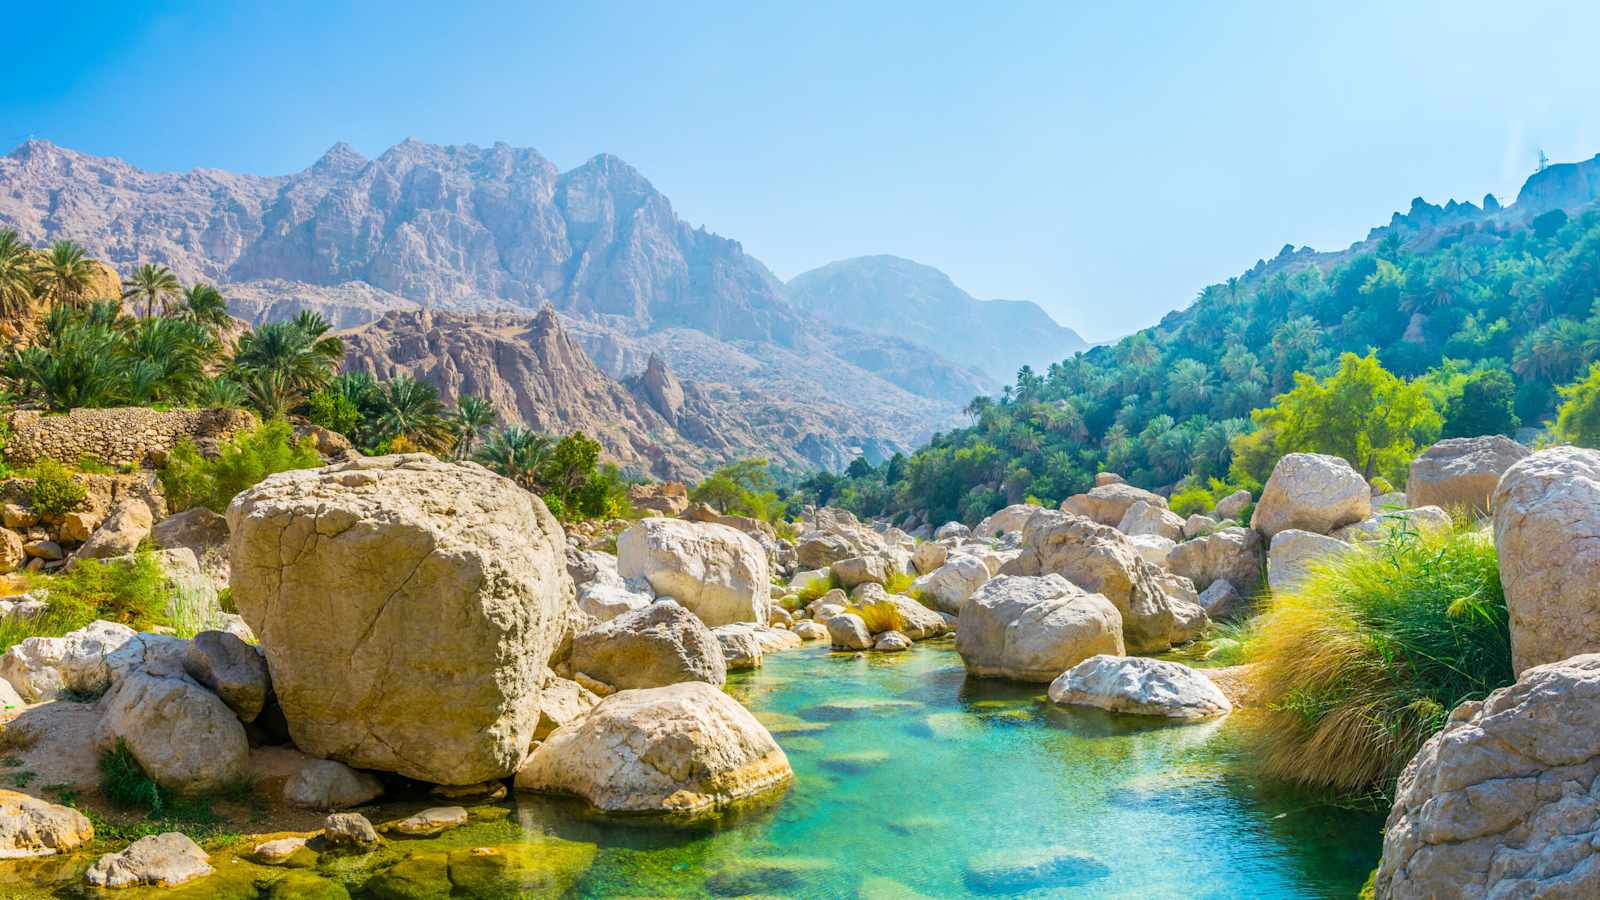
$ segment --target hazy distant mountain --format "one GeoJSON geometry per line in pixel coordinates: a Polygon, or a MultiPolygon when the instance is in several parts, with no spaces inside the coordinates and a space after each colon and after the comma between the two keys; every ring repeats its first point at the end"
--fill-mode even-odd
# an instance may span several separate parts
{"type": "MultiPolygon", "coordinates": [[[[268,178],[201,169],[185,173],[150,173],[120,161],[31,140],[0,160],[0,222],[37,244],[65,237],[124,271],[142,262],[165,262],[186,282],[205,280],[221,285],[235,314],[253,321],[280,319],[311,308],[345,329],[375,321],[390,311],[441,310],[530,316],[548,303],[561,312],[588,353],[614,381],[641,376],[651,353],[757,423],[787,418],[793,442],[814,465],[841,466],[859,453],[875,456],[908,448],[960,420],[959,408],[974,395],[994,389],[994,380],[916,340],[858,329],[788,303],[786,287],[737,243],[679,221],[668,200],[628,164],[604,154],[565,174],[535,151],[505,145],[444,147],[407,140],[371,160],[340,143],[303,172],[268,178]]],[[[444,332],[475,347],[486,347],[476,330],[460,323],[444,332]]],[[[504,352],[530,352],[513,344],[494,344],[504,352]]],[[[434,350],[459,360],[463,348],[434,350]]],[[[702,436],[701,447],[716,448],[723,442],[702,436]]]]}
{"type": "Polygon", "coordinates": [[[977,368],[999,382],[1010,382],[1022,363],[1043,368],[1090,346],[1074,330],[1061,326],[1033,302],[1012,300],[977,300],[961,289],[940,270],[898,257],[881,255],[842,260],[798,275],[787,284],[791,301],[799,308],[869,332],[897,336],[928,347],[958,363],[977,368]]]}

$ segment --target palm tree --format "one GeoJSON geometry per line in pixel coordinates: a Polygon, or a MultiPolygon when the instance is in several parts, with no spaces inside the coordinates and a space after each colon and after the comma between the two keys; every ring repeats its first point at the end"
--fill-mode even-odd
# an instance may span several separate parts
{"type": "Polygon", "coordinates": [[[492,470],[511,479],[526,489],[532,490],[537,486],[539,470],[556,443],[549,435],[538,433],[519,426],[510,426],[490,434],[484,445],[475,455],[476,459],[492,470]]]}
{"type": "Polygon", "coordinates": [[[0,230],[0,315],[14,318],[26,314],[35,295],[34,249],[19,238],[13,229],[0,230]]]}
{"type": "Polygon", "coordinates": [[[499,416],[491,403],[483,398],[471,395],[464,395],[458,400],[453,423],[457,432],[456,453],[459,458],[465,458],[471,454],[474,445],[485,430],[493,426],[499,416]]]}
{"type": "Polygon", "coordinates": [[[215,334],[228,324],[230,320],[225,299],[214,286],[204,283],[198,283],[184,290],[182,300],[177,312],[180,317],[199,324],[215,334]]]}
{"type": "Polygon", "coordinates": [[[252,383],[264,388],[271,385],[272,391],[262,395],[280,399],[295,396],[300,397],[289,408],[303,401],[304,396],[328,383],[343,354],[343,343],[336,337],[324,336],[330,326],[316,313],[303,313],[292,320],[268,323],[240,336],[232,364],[233,376],[250,390],[252,383]],[[264,373],[274,373],[271,380],[256,377],[264,373]]]}
{"type": "Polygon", "coordinates": [[[177,318],[152,317],[139,320],[127,328],[124,345],[119,355],[130,367],[136,363],[145,366],[151,380],[147,390],[129,398],[135,402],[146,403],[154,401],[187,399],[195,394],[205,379],[205,367],[216,351],[216,343],[211,333],[197,323],[177,318]]]}
{"type": "Polygon", "coordinates": [[[52,303],[73,306],[83,305],[84,295],[97,272],[94,262],[87,256],[83,247],[71,241],[61,240],[53,243],[34,267],[37,283],[52,303]]]}
{"type": "Polygon", "coordinates": [[[158,301],[162,303],[164,313],[167,299],[179,295],[182,290],[177,277],[164,265],[144,264],[131,277],[123,281],[123,299],[137,302],[142,298],[146,307],[146,318],[155,316],[155,306],[158,301]]]}
{"type": "Polygon", "coordinates": [[[378,426],[386,439],[404,438],[421,449],[437,454],[449,450],[453,429],[444,416],[445,410],[435,386],[407,375],[400,375],[383,385],[379,395],[381,407],[378,426]]]}

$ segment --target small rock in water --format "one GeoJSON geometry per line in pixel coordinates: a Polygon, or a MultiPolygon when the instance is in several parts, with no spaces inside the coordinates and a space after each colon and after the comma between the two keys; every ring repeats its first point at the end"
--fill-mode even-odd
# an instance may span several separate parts
{"type": "Polygon", "coordinates": [[[414,836],[431,836],[465,824],[468,819],[468,812],[463,808],[458,806],[430,808],[411,816],[389,824],[388,829],[403,834],[414,836]]]}
{"type": "Polygon", "coordinates": [[[879,750],[868,750],[856,752],[839,754],[827,757],[821,763],[826,767],[839,771],[850,773],[856,773],[863,772],[881,765],[889,761],[890,755],[887,751],[879,750]]]}
{"type": "Polygon", "coordinates": [[[306,847],[307,837],[288,837],[267,841],[259,844],[254,848],[253,856],[257,862],[269,865],[277,865],[287,862],[298,852],[306,847]]]}
{"type": "Polygon", "coordinates": [[[1001,895],[1078,886],[1108,876],[1111,872],[1105,865],[1087,854],[1060,846],[996,851],[977,856],[967,863],[963,879],[969,889],[982,894],[1001,895]]]}
{"type": "Polygon", "coordinates": [[[375,845],[379,842],[378,834],[368,819],[358,813],[336,813],[327,817],[324,823],[323,838],[330,846],[341,847],[367,847],[375,845]]]}
{"type": "Polygon", "coordinates": [[[888,631],[879,635],[874,645],[875,650],[885,652],[901,652],[911,649],[912,641],[905,635],[897,631],[888,631]]]}
{"type": "Polygon", "coordinates": [[[720,896],[772,895],[793,894],[801,887],[813,881],[821,873],[833,867],[831,860],[794,857],[760,857],[739,859],[726,864],[706,878],[706,887],[713,894],[720,896]]]}
{"type": "Polygon", "coordinates": [[[85,877],[89,884],[99,887],[116,888],[138,886],[171,887],[209,875],[215,870],[209,865],[206,853],[186,836],[176,831],[140,838],[121,852],[103,855],[87,871],[85,877]]]}

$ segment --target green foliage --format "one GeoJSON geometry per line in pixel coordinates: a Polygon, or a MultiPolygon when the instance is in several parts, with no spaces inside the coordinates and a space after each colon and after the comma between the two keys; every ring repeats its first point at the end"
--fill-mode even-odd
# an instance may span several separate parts
{"type": "Polygon", "coordinates": [[[122,740],[118,739],[114,747],[103,752],[99,761],[101,793],[115,806],[140,810],[152,816],[160,816],[164,809],[164,798],[155,781],[143,769],[122,740]]]}
{"type": "Polygon", "coordinates": [[[1507,612],[1493,544],[1478,533],[1457,529],[1428,537],[1396,529],[1386,540],[1318,569],[1299,590],[1274,597],[1245,653],[1255,663],[1248,675],[1265,711],[1249,732],[1264,767],[1271,775],[1360,797],[1370,792],[1387,797],[1400,770],[1460,702],[1480,698],[1513,680],[1507,612]]]}
{"type": "Polygon", "coordinates": [[[775,481],[767,459],[747,459],[719,468],[689,491],[691,501],[706,503],[726,515],[741,515],[768,521],[778,521],[786,509],[775,490],[775,481]]]}
{"type": "Polygon", "coordinates": [[[478,461],[542,497],[552,514],[563,520],[621,517],[629,511],[626,486],[620,472],[614,465],[600,463],[600,444],[581,432],[575,432],[559,440],[515,425],[492,434],[475,456],[478,461]]]}
{"type": "Polygon", "coordinates": [[[361,410],[352,398],[327,386],[313,393],[308,400],[307,418],[316,425],[347,436],[354,434],[357,426],[362,421],[361,410]]]}
{"type": "Polygon", "coordinates": [[[1209,514],[1215,507],[1217,502],[1241,489],[1245,489],[1245,485],[1227,482],[1216,478],[1210,478],[1203,484],[1196,481],[1189,481],[1182,484],[1173,492],[1169,499],[1169,506],[1175,514],[1186,517],[1196,513],[1209,514]]]}
{"type": "Polygon", "coordinates": [[[1498,369],[1490,369],[1478,372],[1468,377],[1461,387],[1461,391],[1450,399],[1445,409],[1442,437],[1449,438],[1491,435],[1510,435],[1522,424],[1515,411],[1515,387],[1508,372],[1498,369]]]}
{"type": "Polygon", "coordinates": [[[45,459],[34,465],[26,474],[31,480],[28,490],[28,502],[31,509],[40,516],[49,519],[56,519],[80,507],[87,497],[86,487],[64,466],[56,460],[45,459]]]}
{"type": "Polygon", "coordinates": [[[262,325],[241,336],[229,369],[230,377],[242,385],[252,407],[266,419],[281,417],[303,404],[308,395],[329,382],[343,357],[343,344],[339,338],[328,335],[331,325],[319,314],[305,310],[292,319],[262,325]]]}
{"type": "Polygon", "coordinates": [[[222,444],[216,458],[209,459],[201,455],[192,442],[185,441],[172,451],[160,475],[169,504],[175,512],[201,505],[222,513],[234,496],[276,472],[321,466],[321,459],[311,437],[295,442],[292,428],[284,419],[274,419],[251,431],[237,435],[222,444]]]}
{"type": "Polygon", "coordinates": [[[1555,432],[1560,439],[1583,447],[1600,448],[1600,364],[1595,364],[1584,378],[1572,384],[1560,388],[1561,403],[1555,425],[1555,432]]]}
{"type": "Polygon", "coordinates": [[[23,400],[58,412],[80,407],[99,407],[192,401],[206,380],[205,367],[221,349],[211,332],[193,322],[175,318],[135,319],[122,314],[118,301],[95,302],[82,307],[57,305],[45,316],[42,337],[32,345],[12,350],[0,365],[0,371],[23,400]]]}
{"type": "Polygon", "coordinates": [[[1373,353],[1363,357],[1348,353],[1342,355],[1337,373],[1321,381],[1303,373],[1295,373],[1295,388],[1275,398],[1274,405],[1251,414],[1261,432],[1271,433],[1278,456],[1296,452],[1317,452],[1343,457],[1367,478],[1379,474],[1403,483],[1409,462],[1415,456],[1419,444],[1431,441],[1438,433],[1440,417],[1420,384],[1400,379],[1383,368],[1373,353]]]}
{"type": "Polygon", "coordinates": [[[822,577],[811,580],[796,593],[800,601],[800,606],[807,605],[824,595],[831,590],[842,587],[830,570],[822,577]]]}
{"type": "Polygon", "coordinates": [[[151,552],[140,552],[131,559],[111,563],[94,559],[81,559],[68,571],[50,578],[45,584],[50,611],[60,616],[75,629],[97,619],[119,622],[142,630],[171,624],[167,613],[168,601],[173,594],[173,589],[159,561],[151,552]]]}

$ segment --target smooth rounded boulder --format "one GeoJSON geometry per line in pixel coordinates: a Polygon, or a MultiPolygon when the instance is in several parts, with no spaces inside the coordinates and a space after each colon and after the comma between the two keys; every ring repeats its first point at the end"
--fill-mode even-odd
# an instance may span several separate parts
{"type": "Polygon", "coordinates": [[[517,789],[575,795],[604,812],[691,815],[711,812],[786,785],[794,776],[786,756],[767,730],[742,705],[716,688],[702,682],[688,682],[661,688],[623,691],[604,699],[583,719],[554,733],[535,750],[515,780],[517,789]]]}
{"type": "Polygon", "coordinates": [[[624,579],[644,578],[658,597],[672,597],[710,626],[747,622],[766,623],[770,589],[770,566],[766,554],[755,540],[730,526],[651,517],[633,525],[618,536],[618,571],[624,579]]]}
{"type": "Polygon", "coordinates": [[[1342,458],[1318,453],[1292,453],[1284,456],[1275,465],[1252,515],[1250,524],[1268,541],[1279,532],[1289,529],[1297,529],[1325,535],[1342,526],[1361,521],[1371,514],[1371,490],[1365,479],[1342,458]]]}
{"type": "Polygon", "coordinates": [[[1144,500],[1139,500],[1130,505],[1116,527],[1126,535],[1154,535],[1176,542],[1182,539],[1186,520],[1164,506],[1158,506],[1144,500]]]}
{"type": "Polygon", "coordinates": [[[235,498],[228,511],[234,602],[262,644],[276,694],[295,744],[307,754],[439,784],[471,784],[508,776],[521,766],[538,722],[543,673],[574,612],[572,581],[564,566],[564,531],[537,496],[477,465],[414,454],[364,458],[328,467],[275,474],[235,498]]]}
{"type": "Polygon", "coordinates": [[[1153,507],[1165,510],[1168,506],[1167,500],[1159,495],[1123,482],[1115,482],[1094,487],[1089,492],[1068,497],[1060,506],[1060,510],[1088,518],[1100,524],[1115,527],[1120,524],[1131,506],[1137,502],[1144,502],[1153,507]]]}
{"type": "Polygon", "coordinates": [[[182,674],[157,674],[140,668],[124,677],[102,701],[102,715],[95,734],[95,746],[101,753],[123,745],[148,775],[160,786],[183,794],[216,791],[239,782],[247,772],[250,749],[244,728],[233,711],[218,697],[182,674]]]}
{"type": "Polygon", "coordinates": [[[1039,576],[998,576],[979,589],[962,606],[956,636],[956,648],[970,674],[982,677],[1003,677],[1021,681],[1048,682],[1084,659],[1102,653],[1121,655],[1125,652],[1121,618],[1115,606],[1103,596],[1083,590],[1058,574],[1039,576]]]}
{"type": "Polygon", "coordinates": [[[718,637],[692,613],[674,601],[659,601],[644,608],[629,612],[573,637],[571,668],[618,690],[659,687],[680,682],[697,681],[719,686],[726,681],[727,663],[718,637]]]}
{"type": "Polygon", "coordinates": [[[1600,655],[1586,654],[1525,670],[1515,684],[1492,692],[1485,700],[1464,702],[1451,712],[1447,725],[1425,742],[1400,775],[1384,834],[1382,859],[1376,877],[1376,896],[1388,900],[1428,900],[1446,897],[1600,897],[1600,820],[1591,788],[1600,776],[1600,655]]]}
{"type": "Polygon", "coordinates": [[[1166,566],[1171,572],[1190,579],[1198,591],[1203,591],[1220,579],[1227,581],[1246,596],[1252,594],[1261,586],[1266,559],[1263,544],[1259,534],[1253,529],[1232,526],[1177,544],[1166,556],[1166,566]]]}
{"type": "Polygon", "coordinates": [[[1516,463],[1530,455],[1531,451],[1516,441],[1501,435],[1445,439],[1433,445],[1411,462],[1405,491],[1409,505],[1418,507],[1432,505],[1448,510],[1459,509],[1482,515],[1489,511],[1492,496],[1503,474],[1516,463]]]}
{"type": "Polygon", "coordinates": [[[983,560],[973,555],[960,554],[950,556],[944,564],[915,580],[912,585],[912,592],[932,603],[939,611],[956,614],[964,601],[976,590],[989,580],[992,574],[983,560]]]}
{"type": "Polygon", "coordinates": [[[55,855],[76,850],[93,841],[94,831],[90,820],[76,809],[58,805],[14,791],[0,789],[0,859],[14,859],[55,855]]]}
{"type": "Polygon", "coordinates": [[[1273,592],[1284,592],[1297,590],[1303,586],[1319,566],[1329,565],[1355,549],[1352,545],[1335,538],[1296,529],[1279,532],[1272,540],[1268,558],[1268,584],[1273,592]]]}
{"type": "Polygon", "coordinates": [[[1600,650],[1600,451],[1570,447],[1559,447],[1538,452],[1508,468],[1493,496],[1495,543],[1509,616],[1514,669],[1519,672],[1529,667],[1600,650]]]}
{"type": "Polygon", "coordinates": [[[1048,694],[1051,701],[1061,705],[1091,706],[1119,713],[1183,719],[1199,719],[1225,715],[1232,711],[1232,704],[1205,674],[1182,664],[1142,657],[1098,655],[1085,660],[1059,676],[1051,683],[1048,694]]]}

